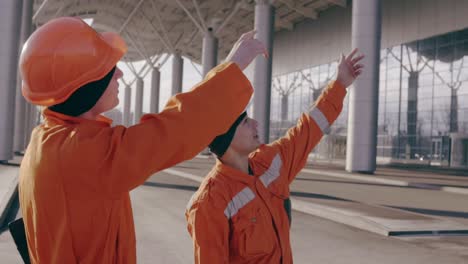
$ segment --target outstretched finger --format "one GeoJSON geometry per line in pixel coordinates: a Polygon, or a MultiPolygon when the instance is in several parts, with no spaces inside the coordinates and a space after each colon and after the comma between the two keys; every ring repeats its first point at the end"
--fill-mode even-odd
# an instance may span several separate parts
{"type": "Polygon", "coordinates": [[[268,59],[269,56],[268,53],[265,48],[261,47],[257,47],[255,50],[255,54],[259,55],[262,54],[262,56],[266,59],[268,59]]]}
{"type": "Polygon", "coordinates": [[[340,58],[338,63],[340,66],[343,62],[344,64],[345,57],[343,53],[341,53],[340,58]]]}
{"type": "Polygon", "coordinates": [[[263,55],[265,58],[266,59],[270,58],[269,57],[269,54],[265,46],[262,45],[262,51],[263,55]]]}
{"type": "Polygon", "coordinates": [[[354,66],[354,68],[355,70],[363,68],[365,66],[362,64],[358,64],[354,66]]]}
{"type": "Polygon", "coordinates": [[[267,51],[265,49],[261,48],[260,48],[256,50],[256,54],[262,54],[262,56],[266,59],[268,59],[269,56],[267,51]]]}
{"type": "Polygon", "coordinates": [[[240,40],[251,39],[253,38],[256,33],[256,30],[252,30],[243,34],[242,35],[240,38],[240,40]]]}
{"type": "Polygon", "coordinates": [[[358,50],[356,47],[346,58],[347,61],[350,61],[354,56],[357,52],[358,50]]]}
{"type": "Polygon", "coordinates": [[[352,63],[353,65],[362,60],[365,56],[362,54],[361,55],[357,57],[352,59],[351,61],[351,65],[352,63]]]}
{"type": "Polygon", "coordinates": [[[267,50],[264,48],[262,48],[261,51],[261,53],[265,59],[268,59],[269,58],[269,54],[267,50]]]}
{"type": "Polygon", "coordinates": [[[264,57],[267,58],[269,57],[268,52],[266,49],[265,45],[260,41],[256,39],[254,39],[255,43],[255,48],[258,53],[259,54],[263,54],[264,57]]]}

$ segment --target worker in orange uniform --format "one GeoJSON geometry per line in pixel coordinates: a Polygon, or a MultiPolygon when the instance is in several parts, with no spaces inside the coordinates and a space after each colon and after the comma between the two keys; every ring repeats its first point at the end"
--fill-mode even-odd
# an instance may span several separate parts
{"type": "Polygon", "coordinates": [[[100,264],[113,263],[129,264],[136,263],[136,243],[133,218],[129,191],[140,185],[153,174],[194,156],[205,148],[216,135],[224,133],[246,106],[252,94],[252,87],[242,71],[259,54],[266,52],[262,43],[253,38],[254,32],[245,33],[235,45],[224,63],[213,69],[202,82],[189,92],[178,94],[171,98],[162,113],[144,115],[139,124],[129,127],[119,126],[111,127],[111,121],[100,114],[118,105],[118,80],[123,74],[116,64],[128,50],[123,39],[115,33],[98,33],[79,18],[64,17],[52,20],[36,30],[29,38],[21,54],[20,67],[23,83],[22,91],[25,98],[33,104],[45,107],[43,111],[44,122],[34,129],[20,168],[19,183],[19,194],[21,210],[23,216],[30,258],[32,263],[100,264]]]}
{"type": "Polygon", "coordinates": [[[347,88],[360,75],[363,65],[359,63],[363,56],[357,56],[355,50],[346,57],[342,56],[337,71],[337,79],[329,84],[308,114],[302,115],[295,127],[291,128],[285,136],[270,144],[261,144],[258,137],[257,122],[247,116],[245,112],[241,114],[226,133],[216,137],[209,146],[211,151],[217,155],[217,163],[201,184],[187,206],[186,216],[188,224],[188,230],[193,240],[195,263],[200,264],[215,263],[248,264],[270,264],[279,263],[288,264],[293,262],[289,236],[290,223],[284,205],[290,194],[289,185],[304,166],[307,160],[308,155],[328,128],[340,114],[347,88]]]}

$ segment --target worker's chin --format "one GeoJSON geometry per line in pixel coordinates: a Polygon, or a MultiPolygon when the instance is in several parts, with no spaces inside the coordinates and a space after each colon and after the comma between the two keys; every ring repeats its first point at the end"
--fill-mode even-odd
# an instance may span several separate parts
{"type": "Polygon", "coordinates": [[[261,143],[258,139],[253,145],[252,151],[256,150],[261,144],[261,143]]]}
{"type": "Polygon", "coordinates": [[[112,110],[116,107],[118,106],[119,102],[118,98],[117,100],[116,100],[112,103],[102,106],[99,112],[102,113],[108,112],[112,110]]]}
{"type": "Polygon", "coordinates": [[[257,136],[258,137],[254,137],[254,143],[257,147],[261,145],[263,143],[259,140],[261,139],[257,136]]]}
{"type": "Polygon", "coordinates": [[[113,102],[110,104],[109,104],[107,112],[108,111],[109,111],[113,109],[118,106],[119,102],[119,99],[117,98],[115,98],[113,102]]]}

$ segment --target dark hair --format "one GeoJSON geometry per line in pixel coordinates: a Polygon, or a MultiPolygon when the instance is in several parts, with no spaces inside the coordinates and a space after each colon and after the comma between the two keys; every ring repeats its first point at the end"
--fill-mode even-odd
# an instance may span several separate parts
{"type": "Polygon", "coordinates": [[[247,112],[243,112],[235,121],[228,131],[224,134],[218,136],[210,143],[209,148],[212,153],[214,153],[220,158],[223,156],[229,147],[235,134],[237,128],[241,121],[247,116],[247,112]]]}
{"type": "Polygon", "coordinates": [[[94,81],[84,85],[75,91],[65,102],[55,105],[49,107],[50,110],[67,115],[76,117],[90,110],[97,102],[105,91],[111,80],[115,71],[116,67],[113,67],[111,71],[102,78],[100,80],[94,81]]]}

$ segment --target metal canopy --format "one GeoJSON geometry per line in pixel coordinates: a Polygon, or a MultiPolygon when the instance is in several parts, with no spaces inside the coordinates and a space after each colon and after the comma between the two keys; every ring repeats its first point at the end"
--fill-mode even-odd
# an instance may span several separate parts
{"type": "MultiPolygon", "coordinates": [[[[202,40],[204,33],[210,28],[219,40],[219,58],[225,58],[234,43],[243,32],[253,29],[255,1],[251,0],[111,0],[34,0],[34,10],[33,23],[39,26],[56,17],[65,16],[79,16],[83,18],[93,18],[92,26],[99,31],[111,31],[120,32],[125,39],[129,47],[128,52],[124,58],[125,61],[147,60],[151,57],[169,53],[178,52],[197,63],[201,63],[202,40]]],[[[346,7],[346,0],[277,0],[271,1],[276,8],[276,16],[275,31],[284,30],[293,30],[295,24],[306,19],[318,19],[319,13],[333,6],[346,7]]]]}

